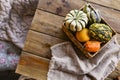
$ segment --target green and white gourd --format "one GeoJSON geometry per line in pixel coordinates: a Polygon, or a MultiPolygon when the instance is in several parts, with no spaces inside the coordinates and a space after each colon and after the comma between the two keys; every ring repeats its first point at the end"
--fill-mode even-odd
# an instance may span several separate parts
{"type": "Polygon", "coordinates": [[[65,26],[69,29],[74,32],[77,31],[81,31],[84,27],[85,29],[86,24],[87,26],[88,20],[86,13],[82,12],[84,11],[76,10],[72,10],[66,15],[65,20],[65,26]]]}
{"type": "Polygon", "coordinates": [[[99,11],[100,10],[92,10],[94,9],[90,8],[90,4],[86,4],[83,9],[84,12],[86,13],[90,23],[92,24],[93,23],[97,23],[101,22],[101,17],[99,11]]]}
{"type": "Polygon", "coordinates": [[[90,20],[91,22],[90,13],[92,9],[90,7],[89,9],[89,4],[85,4],[85,6],[83,8],[83,12],[85,12],[86,13],[89,20],[89,22],[90,20]]]}
{"type": "Polygon", "coordinates": [[[98,10],[93,10],[95,11],[92,10],[90,14],[91,20],[91,22],[96,23],[97,23],[101,22],[101,18],[98,10]]]}
{"type": "Polygon", "coordinates": [[[91,25],[90,24],[89,30],[89,34],[92,38],[101,42],[105,43],[111,39],[112,37],[112,32],[113,32],[111,28],[107,25],[102,23],[95,23],[91,25]]]}

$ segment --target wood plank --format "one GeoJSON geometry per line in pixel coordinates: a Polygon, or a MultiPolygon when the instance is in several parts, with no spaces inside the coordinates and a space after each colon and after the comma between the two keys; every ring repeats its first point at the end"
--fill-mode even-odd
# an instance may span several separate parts
{"type": "Polygon", "coordinates": [[[21,75],[29,76],[38,80],[47,80],[47,74],[49,67],[49,60],[35,55],[28,53],[24,52],[23,51],[20,59],[18,67],[17,65],[16,73],[23,74],[21,75]]]}
{"type": "Polygon", "coordinates": [[[30,30],[29,30],[25,44],[25,45],[23,50],[27,52],[29,52],[42,57],[46,58],[50,58],[51,56],[50,51],[50,47],[58,43],[60,43],[64,41],[64,40],[54,37],[44,34],[30,30]]]}
{"type": "MultiPolygon", "coordinates": [[[[21,74],[35,78],[39,80],[47,80],[47,73],[49,64],[49,60],[47,59],[45,58],[49,58],[50,59],[51,56],[50,51],[50,47],[58,43],[60,43],[64,41],[65,40],[61,40],[65,37],[60,29],[61,29],[61,25],[63,20],[63,17],[59,17],[61,16],[65,16],[69,11],[69,10],[74,9],[79,9],[85,2],[81,0],[42,0],[40,1],[39,2],[38,9],[36,12],[35,16],[33,20],[31,29],[28,33],[27,39],[25,45],[23,53],[22,53],[20,61],[18,66],[16,72],[21,74]],[[24,52],[24,51],[31,52],[29,53],[24,52]],[[58,16],[59,14],[60,16],[58,16]],[[55,14],[57,15],[54,15],[55,14]],[[59,39],[60,38],[62,39],[59,39]]],[[[120,32],[119,27],[120,16],[120,12],[110,9],[105,8],[105,7],[94,4],[92,5],[97,9],[99,9],[102,13],[102,15],[105,19],[116,31],[120,32]]]]}
{"type": "Polygon", "coordinates": [[[44,33],[50,35],[63,39],[67,39],[67,38],[63,31],[62,30],[62,26],[64,18],[64,17],[59,16],[46,12],[42,11],[37,9],[33,20],[31,26],[31,30],[33,30],[44,33]]]}
{"type": "MultiPolygon", "coordinates": [[[[43,1],[39,1],[39,4],[38,9],[40,9],[51,12],[52,13],[60,15],[65,16],[67,12],[68,13],[71,9],[78,9],[82,7],[85,3],[85,1],[77,0],[76,1],[72,0],[51,0],[47,1],[49,0],[45,0],[43,1]],[[70,8],[67,8],[63,6],[63,3],[66,2],[69,6],[70,4],[70,8]],[[62,10],[59,14],[56,12],[57,8],[59,8],[60,6],[62,10]],[[46,3],[51,3],[49,5],[46,3]]],[[[119,25],[120,21],[120,12],[109,8],[104,7],[99,5],[93,4],[91,3],[95,8],[96,9],[100,10],[102,17],[105,18],[106,22],[107,22],[111,25],[110,26],[114,28],[116,32],[120,33],[119,25]]]]}
{"type": "Polygon", "coordinates": [[[86,1],[99,4],[105,6],[115,9],[120,10],[120,0],[83,0],[86,1]]]}
{"type": "Polygon", "coordinates": [[[66,15],[66,12],[67,14],[70,10],[74,9],[78,9],[84,5],[86,3],[84,1],[80,0],[41,0],[43,1],[39,1],[38,8],[39,9],[51,12],[58,15],[63,15],[61,16],[66,15]]]}

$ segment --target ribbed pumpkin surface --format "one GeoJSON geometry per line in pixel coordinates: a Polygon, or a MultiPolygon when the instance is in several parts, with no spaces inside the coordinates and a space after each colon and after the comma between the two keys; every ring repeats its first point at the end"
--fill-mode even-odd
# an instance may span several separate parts
{"type": "Polygon", "coordinates": [[[86,13],[82,12],[84,11],[76,10],[72,10],[66,15],[65,20],[65,26],[71,30],[71,31],[75,32],[76,31],[80,31],[84,28],[85,28],[88,22],[88,19],[86,13]]]}

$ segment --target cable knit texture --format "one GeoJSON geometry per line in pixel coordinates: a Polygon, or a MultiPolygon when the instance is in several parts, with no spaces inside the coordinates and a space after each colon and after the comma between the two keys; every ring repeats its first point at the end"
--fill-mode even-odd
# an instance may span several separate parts
{"type": "Polygon", "coordinates": [[[105,80],[106,77],[114,70],[117,65],[117,64],[120,59],[120,45],[118,43],[117,39],[117,35],[115,35],[110,42],[105,45],[104,48],[101,49],[96,56],[90,59],[86,58],[78,49],[72,46],[70,42],[65,42],[57,44],[51,47],[52,58],[51,59],[48,73],[47,78],[49,80],[81,80],[105,80]]]}
{"type": "Polygon", "coordinates": [[[3,40],[11,41],[17,46],[20,48],[23,48],[25,39],[27,34],[27,32],[30,26],[33,16],[37,6],[38,0],[0,0],[0,25],[1,23],[0,28],[0,39],[3,40]]]}

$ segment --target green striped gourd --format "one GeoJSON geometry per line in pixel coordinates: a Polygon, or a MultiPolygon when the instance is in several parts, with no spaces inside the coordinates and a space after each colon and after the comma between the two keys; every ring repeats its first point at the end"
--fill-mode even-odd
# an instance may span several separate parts
{"type": "Polygon", "coordinates": [[[102,42],[105,43],[111,39],[112,35],[112,31],[110,27],[108,25],[100,23],[95,23],[91,25],[90,24],[89,31],[89,35],[94,39],[102,42]]]}

